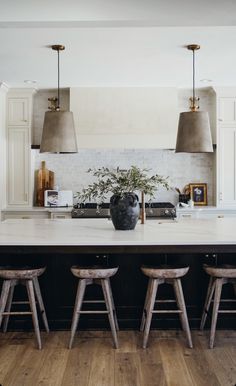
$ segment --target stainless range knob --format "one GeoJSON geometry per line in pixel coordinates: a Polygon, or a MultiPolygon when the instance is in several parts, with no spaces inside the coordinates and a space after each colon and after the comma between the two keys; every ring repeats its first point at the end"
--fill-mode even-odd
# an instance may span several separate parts
{"type": "Polygon", "coordinates": [[[166,215],[170,215],[170,211],[167,209],[165,209],[164,214],[166,215]]]}
{"type": "Polygon", "coordinates": [[[84,210],[80,210],[80,215],[83,216],[85,212],[84,210]]]}

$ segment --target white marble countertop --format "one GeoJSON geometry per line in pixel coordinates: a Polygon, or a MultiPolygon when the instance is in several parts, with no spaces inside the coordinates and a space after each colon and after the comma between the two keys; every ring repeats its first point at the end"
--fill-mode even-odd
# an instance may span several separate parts
{"type": "Polygon", "coordinates": [[[111,221],[107,219],[67,219],[69,220],[34,219],[20,220],[22,219],[7,220],[0,223],[0,246],[100,246],[132,246],[161,245],[225,245],[227,244],[236,245],[236,218],[219,218],[215,219],[182,219],[177,222],[173,221],[147,220],[145,225],[138,223],[135,230],[127,231],[119,231],[115,230],[111,221]]]}

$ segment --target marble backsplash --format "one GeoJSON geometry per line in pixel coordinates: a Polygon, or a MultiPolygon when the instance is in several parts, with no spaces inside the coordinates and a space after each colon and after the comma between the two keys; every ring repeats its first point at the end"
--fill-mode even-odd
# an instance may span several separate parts
{"type": "MultiPolygon", "coordinates": [[[[214,174],[215,166],[215,154],[195,154],[175,153],[174,150],[144,149],[126,149],[122,150],[114,149],[108,150],[99,149],[95,150],[91,149],[81,149],[77,154],[40,154],[38,150],[32,150],[32,164],[33,170],[39,169],[41,165],[41,161],[46,161],[46,167],[55,172],[55,184],[62,190],[71,190],[75,193],[94,181],[94,177],[86,172],[90,168],[96,168],[104,166],[111,168],[119,167],[125,169],[133,165],[143,168],[150,168],[150,174],[159,174],[166,177],[168,176],[170,184],[173,188],[178,187],[181,191],[185,185],[189,183],[207,183],[208,195],[208,205],[214,205],[215,185],[215,178],[214,174]]],[[[159,201],[169,201],[175,204],[178,202],[178,195],[174,189],[167,191],[161,188],[156,193],[155,199],[159,201]]]]}

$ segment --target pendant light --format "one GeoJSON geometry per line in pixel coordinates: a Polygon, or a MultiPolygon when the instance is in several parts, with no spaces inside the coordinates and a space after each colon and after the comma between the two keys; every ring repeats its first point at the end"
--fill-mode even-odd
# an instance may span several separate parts
{"type": "Polygon", "coordinates": [[[192,51],[193,55],[193,93],[190,99],[190,111],[180,113],[176,146],[176,152],[199,153],[204,153],[213,152],[212,140],[211,135],[208,113],[204,111],[198,111],[199,107],[197,103],[199,100],[195,93],[195,51],[200,49],[200,46],[196,44],[187,45],[187,49],[192,51]]]}
{"type": "Polygon", "coordinates": [[[77,146],[76,139],[76,135],[74,126],[73,113],[69,111],[64,111],[60,110],[60,62],[59,57],[60,51],[62,51],[66,48],[62,45],[51,45],[53,50],[57,51],[58,57],[58,77],[57,98],[56,102],[57,102],[56,108],[52,109],[52,111],[48,111],[45,113],[43,129],[41,145],[40,146],[40,153],[44,152],[55,153],[74,153],[78,151],[77,146]]]}

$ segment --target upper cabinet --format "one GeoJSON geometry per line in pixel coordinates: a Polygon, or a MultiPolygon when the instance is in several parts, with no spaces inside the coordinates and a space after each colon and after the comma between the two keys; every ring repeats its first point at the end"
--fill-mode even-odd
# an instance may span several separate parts
{"type": "Polygon", "coordinates": [[[7,114],[8,121],[8,125],[11,126],[25,126],[29,125],[30,118],[29,115],[29,98],[22,98],[15,96],[17,97],[9,97],[8,100],[8,116],[7,114]]]}
{"type": "Polygon", "coordinates": [[[70,109],[74,114],[75,125],[77,129],[78,137],[78,144],[79,148],[154,148],[174,149],[176,144],[176,140],[178,121],[178,94],[176,88],[144,87],[89,87],[85,88],[70,88],[70,109]]]}
{"type": "Polygon", "coordinates": [[[217,95],[217,135],[218,139],[217,141],[218,145],[217,152],[217,205],[227,207],[232,207],[236,206],[236,88],[220,88],[216,89],[217,95]]]}
{"type": "Polygon", "coordinates": [[[236,123],[236,97],[219,97],[219,102],[218,109],[219,107],[218,114],[218,118],[219,124],[228,125],[235,125],[236,123]]]}
{"type": "Polygon", "coordinates": [[[7,200],[7,206],[32,206],[31,172],[31,126],[32,104],[33,95],[35,91],[31,89],[12,89],[8,92],[7,99],[7,186],[7,190],[6,194],[7,200]]]}

